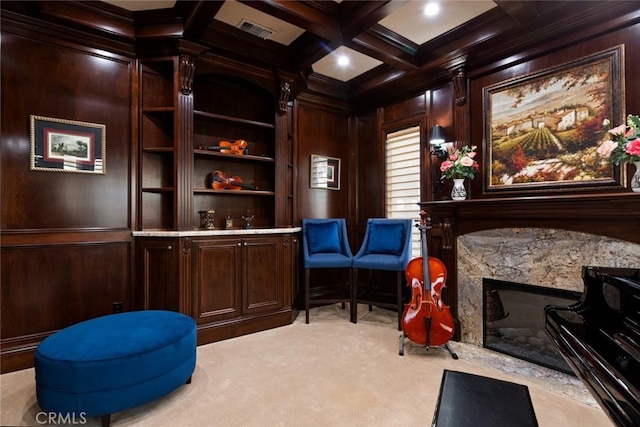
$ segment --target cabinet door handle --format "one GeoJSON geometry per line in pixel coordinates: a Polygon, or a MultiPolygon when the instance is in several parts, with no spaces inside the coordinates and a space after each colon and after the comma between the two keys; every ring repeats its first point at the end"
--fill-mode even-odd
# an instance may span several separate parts
{"type": "Polygon", "coordinates": [[[170,244],[167,248],[167,250],[172,250],[172,246],[170,244]]]}
{"type": "Polygon", "coordinates": [[[247,242],[243,242],[243,245],[246,246],[247,246],[247,242]]]}
{"type": "Polygon", "coordinates": [[[237,246],[241,246],[241,242],[239,242],[238,241],[237,246]]]}

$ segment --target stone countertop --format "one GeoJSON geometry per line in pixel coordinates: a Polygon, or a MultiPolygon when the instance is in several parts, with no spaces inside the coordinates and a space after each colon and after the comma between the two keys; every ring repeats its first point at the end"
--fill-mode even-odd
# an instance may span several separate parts
{"type": "Polygon", "coordinates": [[[132,233],[134,237],[185,237],[208,236],[239,236],[252,235],[275,234],[290,234],[302,231],[301,227],[288,227],[284,228],[272,228],[234,229],[216,229],[210,230],[200,229],[176,231],[168,230],[155,230],[151,229],[147,230],[135,231],[132,233]]]}

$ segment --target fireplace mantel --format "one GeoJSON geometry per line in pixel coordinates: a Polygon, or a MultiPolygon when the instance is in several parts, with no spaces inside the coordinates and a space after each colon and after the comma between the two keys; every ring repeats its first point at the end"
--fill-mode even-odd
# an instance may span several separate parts
{"type": "Polygon", "coordinates": [[[428,212],[432,219],[433,224],[443,224],[450,223],[453,235],[457,236],[476,231],[499,228],[522,227],[534,227],[564,229],[611,237],[640,244],[640,194],[632,193],[613,193],[615,194],[573,195],[546,197],[526,197],[491,199],[476,199],[460,201],[441,201],[420,203],[420,207],[428,212]]]}
{"type": "Polygon", "coordinates": [[[478,231],[505,228],[543,228],[568,230],[598,235],[640,244],[640,193],[619,193],[521,197],[424,202],[419,203],[421,209],[427,211],[434,228],[430,230],[428,239],[429,255],[439,258],[444,262],[448,273],[447,284],[443,293],[443,300],[451,306],[452,313],[456,316],[458,301],[456,247],[455,243],[458,236],[478,231]]]}

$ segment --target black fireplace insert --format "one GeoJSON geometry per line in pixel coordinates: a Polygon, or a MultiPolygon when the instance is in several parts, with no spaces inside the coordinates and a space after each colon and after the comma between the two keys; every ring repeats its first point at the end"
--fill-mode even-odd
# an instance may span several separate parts
{"type": "Polygon", "coordinates": [[[545,314],[544,307],[549,305],[568,306],[578,301],[582,293],[571,291],[530,285],[487,278],[483,278],[483,347],[568,374],[575,375],[572,370],[562,357],[557,348],[548,337],[545,331],[545,314]]]}

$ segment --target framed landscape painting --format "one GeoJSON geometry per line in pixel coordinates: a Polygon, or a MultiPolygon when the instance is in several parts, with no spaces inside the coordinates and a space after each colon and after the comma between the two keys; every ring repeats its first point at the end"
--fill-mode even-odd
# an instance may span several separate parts
{"type": "Polygon", "coordinates": [[[620,167],[612,166],[608,159],[598,155],[596,149],[606,137],[603,121],[608,118],[614,126],[622,123],[624,99],[623,46],[618,47],[540,72],[502,82],[483,88],[484,119],[485,191],[537,191],[553,189],[575,189],[580,187],[609,186],[621,186],[620,167]]]}
{"type": "Polygon", "coordinates": [[[31,147],[30,166],[31,170],[58,172],[87,173],[94,174],[105,174],[106,166],[106,125],[31,115],[30,120],[30,141],[31,147]]]}

